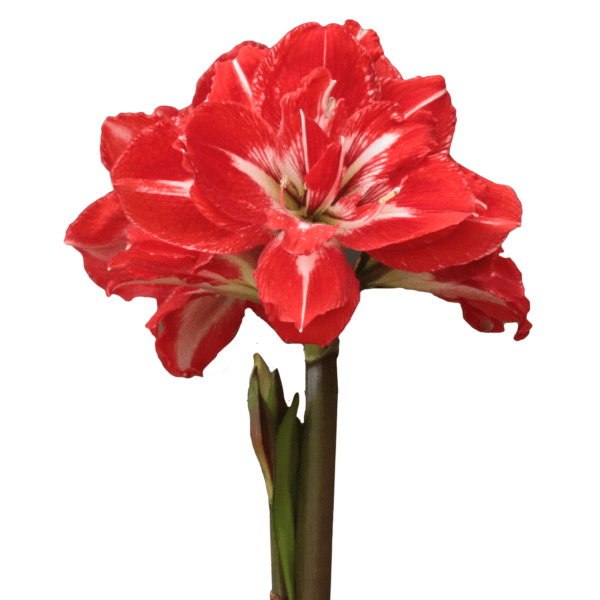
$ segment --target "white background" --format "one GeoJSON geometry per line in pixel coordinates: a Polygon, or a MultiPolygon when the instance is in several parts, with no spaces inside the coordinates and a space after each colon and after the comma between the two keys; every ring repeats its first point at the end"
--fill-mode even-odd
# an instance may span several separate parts
{"type": "Polygon", "coordinates": [[[510,235],[504,249],[523,271],[534,327],[528,340],[513,342],[514,324],[503,334],[478,334],[463,321],[459,307],[424,294],[399,290],[366,292],[350,325],[341,336],[339,425],[332,599],[385,598],[396,600],[597,600],[600,596],[600,413],[596,366],[598,362],[598,49],[590,2],[491,2],[322,2],[103,1],[91,3],[59,2],[13,4],[2,16],[2,308],[3,395],[0,410],[0,597],[6,600],[185,600],[211,598],[267,600],[270,587],[267,502],[263,480],[250,443],[245,393],[254,351],[260,351],[271,367],[280,367],[288,397],[303,389],[302,347],[284,345],[266,325],[249,313],[237,337],[200,378],[185,380],[169,376],[155,355],[152,335],[143,327],[154,311],[153,300],[109,298],[86,277],[79,254],[62,244],[66,227],[86,206],[111,188],[98,156],[100,127],[105,116],[190,104],[197,79],[217,56],[246,38],[272,45],[298,23],[315,20],[323,24],[353,18],[379,33],[386,54],[405,76],[444,74],[459,116],[452,154],[455,159],[489,179],[514,186],[524,206],[523,227],[510,235]]]}

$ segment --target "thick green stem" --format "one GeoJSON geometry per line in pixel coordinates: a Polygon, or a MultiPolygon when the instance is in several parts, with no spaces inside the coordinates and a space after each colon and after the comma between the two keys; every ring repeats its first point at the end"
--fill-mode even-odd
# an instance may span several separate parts
{"type": "Polygon", "coordinates": [[[324,349],[313,345],[305,345],[306,375],[306,409],[303,430],[298,489],[298,507],[296,529],[296,600],[330,600],[331,580],[333,522],[336,439],[338,386],[337,379],[337,359],[340,341],[336,340],[324,349]]]}

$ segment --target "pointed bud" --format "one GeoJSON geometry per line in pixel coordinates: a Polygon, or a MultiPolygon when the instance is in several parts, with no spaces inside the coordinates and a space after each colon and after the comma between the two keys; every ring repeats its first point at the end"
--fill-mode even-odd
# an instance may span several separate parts
{"type": "Polygon", "coordinates": [[[256,372],[259,386],[259,390],[262,397],[264,400],[268,397],[272,379],[272,374],[263,358],[258,353],[254,353],[254,368],[256,372]]]}
{"type": "Polygon", "coordinates": [[[269,424],[273,435],[273,439],[288,407],[285,401],[282,383],[279,373],[276,368],[272,373],[262,358],[257,352],[254,356],[255,368],[258,374],[259,390],[269,416],[269,424]]]}
{"type": "Polygon", "coordinates": [[[266,440],[267,436],[263,432],[266,419],[260,396],[258,378],[256,369],[254,369],[251,376],[248,393],[248,405],[250,416],[250,434],[253,447],[265,479],[269,501],[271,501],[273,490],[273,464],[270,445],[266,440]]]}
{"type": "Polygon", "coordinates": [[[251,441],[265,479],[269,501],[271,503],[273,495],[273,483],[275,463],[275,446],[277,430],[283,419],[287,408],[284,397],[283,388],[278,371],[271,372],[265,362],[259,354],[254,355],[254,368],[251,375],[248,393],[248,405],[250,416],[251,441]]]}

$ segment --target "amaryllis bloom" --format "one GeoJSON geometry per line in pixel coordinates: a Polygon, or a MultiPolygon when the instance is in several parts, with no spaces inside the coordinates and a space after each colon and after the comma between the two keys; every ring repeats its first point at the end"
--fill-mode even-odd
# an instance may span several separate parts
{"type": "Polygon", "coordinates": [[[114,190],[87,208],[69,228],[66,241],[82,253],[89,276],[107,291],[124,297],[149,296],[156,298],[160,308],[148,325],[157,338],[157,351],[168,370],[175,375],[201,374],[204,367],[232,339],[248,306],[266,320],[285,341],[326,346],[342,332],[357,306],[361,288],[370,287],[390,287],[389,280],[410,282],[402,288],[425,289],[451,301],[460,301],[467,321],[480,330],[498,331],[508,321],[521,322],[518,337],[526,336],[526,305],[518,269],[497,254],[508,233],[520,224],[521,205],[512,189],[484,179],[453,161],[449,154],[456,118],[442,76],[418,77],[405,81],[384,55],[376,33],[348,20],[343,26],[309,23],[295,28],[272,48],[246,41],[220,57],[198,81],[192,104],[182,110],[161,106],[151,115],[126,113],[107,119],[102,128],[101,159],[110,172],[114,190]],[[451,280],[492,295],[497,301],[448,292],[451,280]],[[372,278],[374,263],[389,269],[387,282],[372,278]],[[362,253],[357,272],[345,257],[348,249],[362,253]]]}

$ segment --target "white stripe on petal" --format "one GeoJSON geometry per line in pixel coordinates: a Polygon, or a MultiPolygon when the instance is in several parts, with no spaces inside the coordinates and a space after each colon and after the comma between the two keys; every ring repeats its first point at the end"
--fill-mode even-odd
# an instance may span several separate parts
{"type": "MultiPolygon", "coordinates": [[[[391,147],[396,140],[400,137],[401,133],[386,133],[379,138],[367,147],[351,165],[349,165],[342,181],[342,188],[350,180],[359,169],[376,156],[391,147]]],[[[349,147],[345,147],[344,152],[345,155],[348,151],[349,147]]],[[[349,146],[352,142],[351,140],[349,144],[346,145],[349,146]]]]}
{"type": "Polygon", "coordinates": [[[411,110],[404,114],[404,117],[407,118],[423,107],[444,95],[446,92],[446,88],[434,94],[430,97],[423,101],[411,110]]]}
{"type": "Polygon", "coordinates": [[[115,187],[128,187],[133,188],[137,192],[186,197],[190,196],[189,191],[193,183],[193,179],[184,181],[162,180],[143,179],[133,178],[118,179],[114,183],[115,187]]]}
{"type": "Polygon", "coordinates": [[[216,307],[210,296],[205,296],[200,299],[190,302],[184,307],[180,326],[178,330],[177,345],[177,360],[180,370],[185,371],[191,367],[194,355],[211,327],[227,314],[231,307],[237,300],[227,298],[220,301],[216,307]],[[201,306],[199,311],[197,302],[206,302],[206,306],[201,306]]]}
{"type": "Polygon", "coordinates": [[[480,216],[474,213],[472,214],[476,217],[476,222],[479,224],[483,224],[499,226],[502,225],[514,225],[515,221],[514,219],[493,219],[477,218],[480,216]]]}
{"type": "Polygon", "coordinates": [[[378,203],[372,207],[374,208],[373,213],[368,213],[359,218],[340,222],[340,232],[348,230],[352,230],[361,227],[366,223],[372,220],[373,222],[381,220],[398,219],[408,219],[416,217],[419,211],[405,207],[395,207],[378,203]]]}
{"type": "Polygon", "coordinates": [[[249,98],[252,104],[252,94],[250,86],[247,79],[240,66],[236,57],[233,61],[233,65],[239,80],[244,90],[247,94],[249,98]]]}
{"type": "Polygon", "coordinates": [[[304,113],[302,109],[300,109],[301,122],[302,130],[302,141],[305,164],[305,168],[307,172],[310,169],[308,153],[307,135],[306,128],[306,124],[305,117],[304,113]]]}
{"type": "Polygon", "coordinates": [[[309,282],[311,273],[315,266],[318,258],[317,254],[315,253],[308,255],[297,256],[296,263],[297,270],[302,279],[302,300],[301,319],[299,331],[303,331],[306,310],[309,282]]]}
{"type": "Polygon", "coordinates": [[[491,294],[489,292],[456,282],[442,282],[436,281],[434,275],[427,273],[410,273],[402,271],[392,270],[385,274],[378,283],[392,287],[398,287],[412,290],[437,294],[449,299],[467,299],[471,300],[489,302],[505,306],[506,302],[502,299],[491,294]]]}
{"type": "Polygon", "coordinates": [[[412,218],[416,216],[419,211],[405,207],[401,207],[386,205],[382,210],[377,216],[377,220],[383,219],[404,218],[412,218]]]}
{"type": "Polygon", "coordinates": [[[247,175],[264,189],[275,201],[278,207],[281,187],[279,183],[259,167],[250,161],[247,161],[236,155],[231,153],[227,153],[231,159],[235,167],[247,175]]]}

